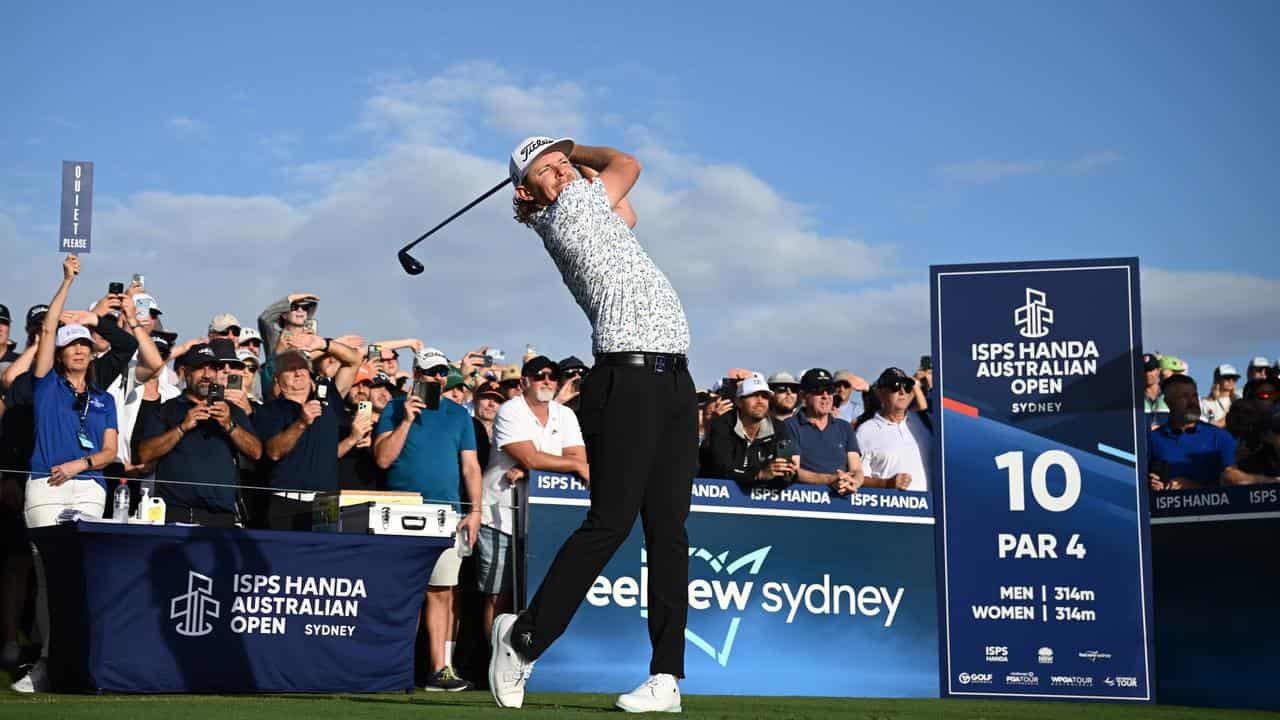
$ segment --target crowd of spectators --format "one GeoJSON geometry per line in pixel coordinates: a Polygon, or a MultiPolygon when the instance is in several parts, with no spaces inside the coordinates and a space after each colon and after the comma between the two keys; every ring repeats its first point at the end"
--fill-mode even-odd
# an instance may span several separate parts
{"type": "MultiPolygon", "coordinates": [[[[62,281],[49,304],[31,306],[24,317],[25,343],[11,338],[15,318],[0,304],[0,519],[5,557],[0,616],[4,664],[16,661],[20,602],[31,574],[44,594],[43,568],[25,539],[25,527],[50,525],[68,508],[96,518],[112,513],[108,499],[119,483],[127,483],[135,503],[143,492],[164,499],[167,522],[309,531],[316,494],[342,489],[413,491],[428,501],[455,505],[468,542],[476,545],[476,582],[485,599],[484,623],[510,608],[514,490],[532,470],[574,473],[589,483],[588,457],[575,413],[587,364],[573,356],[554,362],[529,348],[517,364],[482,346],[455,361],[416,338],[369,341],[358,335],[327,337],[318,331],[319,296],[293,293],[263,309],[252,328],[221,308],[201,335],[183,341],[164,325],[162,307],[138,279],[128,285],[113,283],[87,312],[67,308],[67,294],[81,271],[78,257],[64,259],[62,281]],[[402,367],[400,350],[413,358],[402,367]]],[[[699,396],[700,476],[775,489],[798,483],[843,495],[871,487],[907,492],[928,492],[933,430],[931,367],[926,356],[912,374],[890,366],[870,382],[846,369],[809,368],[798,374],[733,369],[699,396]]],[[[1173,356],[1145,355],[1143,387],[1149,429],[1150,485],[1155,491],[1275,481],[1280,472],[1277,366],[1258,356],[1247,365],[1242,397],[1236,390],[1242,375],[1229,364],[1215,368],[1213,385],[1201,398],[1184,362],[1173,356]]],[[[432,669],[429,689],[454,690],[470,686],[451,668],[449,647],[464,557],[455,550],[445,552],[430,577],[425,616],[432,669]]],[[[47,651],[47,615],[38,601],[35,622],[47,651]]],[[[41,689],[39,662],[21,689],[41,689]]]]}

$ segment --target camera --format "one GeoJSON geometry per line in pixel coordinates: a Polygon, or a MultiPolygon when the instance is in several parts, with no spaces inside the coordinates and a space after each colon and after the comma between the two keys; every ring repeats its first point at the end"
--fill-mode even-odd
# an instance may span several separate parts
{"type": "Polygon", "coordinates": [[[108,294],[114,294],[112,295],[120,294],[124,294],[124,287],[123,283],[119,282],[110,282],[108,288],[108,294]]]}
{"type": "Polygon", "coordinates": [[[231,390],[242,390],[243,377],[237,373],[233,374],[229,374],[227,380],[226,389],[231,390]]]}
{"type": "Polygon", "coordinates": [[[216,383],[210,383],[208,387],[207,402],[211,404],[225,401],[225,389],[223,385],[216,383]]]}

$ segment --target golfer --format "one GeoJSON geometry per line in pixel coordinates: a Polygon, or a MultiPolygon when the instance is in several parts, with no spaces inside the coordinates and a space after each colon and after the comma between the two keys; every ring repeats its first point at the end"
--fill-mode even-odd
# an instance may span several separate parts
{"type": "Polygon", "coordinates": [[[651,260],[632,232],[637,219],[626,197],[640,175],[640,163],[631,156],[610,148],[576,145],[570,138],[531,137],[518,144],[510,158],[516,220],[537,231],[570,291],[591,322],[595,368],[582,383],[578,414],[588,454],[591,504],[585,521],[562,546],[528,609],[519,615],[503,614],[494,620],[489,681],[498,706],[521,708],[525,685],[535,660],[563,633],[596,577],[628,535],[638,514],[642,518],[649,573],[647,605],[652,654],[649,679],[617,700],[618,708],[634,712],[680,712],[679,678],[683,677],[688,575],[688,540],[685,527],[697,461],[697,396],[686,365],[690,334],[682,305],[668,279],[651,260]]]}

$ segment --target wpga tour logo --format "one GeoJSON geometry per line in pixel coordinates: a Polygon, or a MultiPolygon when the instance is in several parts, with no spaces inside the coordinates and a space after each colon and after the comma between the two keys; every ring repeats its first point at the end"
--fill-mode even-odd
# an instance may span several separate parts
{"type": "Polygon", "coordinates": [[[1015,324],[1023,337],[1030,338],[1041,338],[1049,333],[1049,328],[1054,320],[1054,311],[1047,306],[1046,293],[1026,287],[1025,292],[1026,304],[1016,309],[1014,314],[1015,324]]]}
{"type": "Polygon", "coordinates": [[[176,631],[183,636],[193,637],[207,635],[213,631],[213,625],[207,620],[220,617],[220,602],[212,597],[212,578],[189,570],[187,592],[171,599],[170,619],[178,621],[175,626],[176,631]]]}

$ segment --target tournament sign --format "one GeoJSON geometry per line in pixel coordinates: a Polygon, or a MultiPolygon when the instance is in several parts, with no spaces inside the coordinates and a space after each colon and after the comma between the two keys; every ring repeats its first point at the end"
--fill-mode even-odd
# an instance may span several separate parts
{"type": "Polygon", "coordinates": [[[1137,385],[1141,357],[1138,262],[1120,259],[931,267],[932,336],[937,388],[941,406],[934,473],[941,650],[941,685],[943,696],[990,696],[1152,701],[1152,588],[1145,474],[1145,428],[1137,385]]]}

